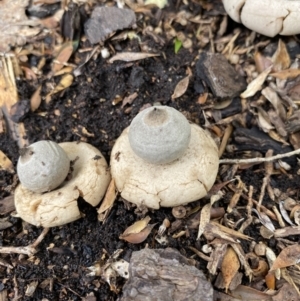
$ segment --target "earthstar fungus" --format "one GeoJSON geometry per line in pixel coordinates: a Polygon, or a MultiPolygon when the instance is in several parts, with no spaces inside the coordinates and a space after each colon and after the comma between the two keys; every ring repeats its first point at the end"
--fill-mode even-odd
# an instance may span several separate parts
{"type": "Polygon", "coordinates": [[[154,106],[141,111],[133,120],[130,126],[125,129],[114,145],[111,156],[111,172],[117,187],[123,198],[139,206],[144,205],[150,208],[157,209],[161,207],[172,207],[191,202],[199,199],[205,196],[214,183],[218,169],[218,148],[209,133],[195,124],[190,124],[183,114],[168,106],[154,106]]]}
{"type": "Polygon", "coordinates": [[[283,0],[223,0],[224,7],[229,16],[235,21],[242,24],[250,29],[266,36],[273,37],[278,34],[283,35],[295,35],[300,33],[300,0],[290,0],[292,1],[283,0]]]}
{"type": "MultiPolygon", "coordinates": [[[[101,200],[105,193],[111,177],[108,168],[107,163],[99,150],[89,144],[82,142],[64,142],[54,147],[56,155],[61,152],[65,153],[69,162],[72,162],[71,169],[67,168],[67,175],[70,169],[70,174],[66,180],[66,176],[62,177],[62,182],[56,186],[56,189],[51,185],[47,188],[45,193],[40,193],[46,189],[38,189],[36,192],[25,187],[22,183],[22,176],[19,175],[21,182],[15,190],[15,204],[18,215],[24,220],[36,226],[50,227],[59,226],[77,220],[82,216],[76,200],[80,197],[93,206],[97,206],[101,200]],[[58,148],[60,151],[56,152],[58,148]]],[[[37,180],[31,182],[36,183],[42,178],[40,168],[44,171],[44,164],[36,164],[36,160],[32,160],[35,164],[37,180]]],[[[49,162],[50,157],[49,155],[47,165],[55,164],[53,168],[49,168],[49,170],[55,169],[66,168],[56,160],[49,162]]],[[[43,141],[53,147],[55,142],[43,141]]],[[[32,148],[32,145],[27,148],[37,152],[38,148],[32,148]]],[[[42,155],[32,154],[39,158],[43,157],[42,155]]],[[[18,166],[18,172],[22,169],[18,166]]],[[[32,175],[36,174],[33,171],[32,175]]]]}

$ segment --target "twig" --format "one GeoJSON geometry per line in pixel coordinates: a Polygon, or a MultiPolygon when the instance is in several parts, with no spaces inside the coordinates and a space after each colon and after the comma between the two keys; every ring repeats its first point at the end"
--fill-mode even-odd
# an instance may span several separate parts
{"type": "MultiPolygon", "coordinates": [[[[277,221],[277,218],[275,214],[264,206],[262,205],[261,204],[260,209],[261,211],[265,213],[272,219],[276,221],[277,221]]],[[[228,186],[230,190],[232,190],[234,193],[236,190],[236,188],[229,184],[228,186]]],[[[241,198],[242,197],[247,200],[249,200],[249,197],[247,195],[243,194],[241,194],[241,198]]],[[[256,199],[251,198],[251,200],[256,206],[258,205],[258,201],[254,200],[256,199]]]]}
{"type": "Polygon", "coordinates": [[[219,157],[221,157],[224,152],[226,148],[226,146],[231,135],[233,131],[233,126],[230,124],[229,123],[224,132],[224,133],[219,149],[219,157]]]}
{"type": "Polygon", "coordinates": [[[195,248],[191,246],[187,247],[191,250],[202,259],[207,261],[208,262],[212,261],[212,258],[208,256],[207,256],[201,252],[199,251],[195,248]]]}
{"type": "Polygon", "coordinates": [[[49,232],[50,228],[44,228],[40,235],[38,237],[31,245],[34,249],[35,248],[40,244],[47,234],[49,232]]]}
{"type": "MultiPolygon", "coordinates": [[[[261,191],[258,202],[257,210],[260,211],[260,207],[264,198],[266,189],[270,182],[270,178],[273,172],[273,163],[271,163],[267,161],[264,165],[265,165],[265,175],[263,179],[263,182],[261,187],[261,191]]],[[[273,150],[271,149],[267,151],[265,157],[266,158],[272,157],[273,153],[273,150]]]]}
{"type": "Polygon", "coordinates": [[[251,184],[249,187],[248,198],[248,202],[246,207],[247,213],[247,218],[241,226],[239,230],[237,230],[241,233],[244,233],[245,229],[252,223],[253,219],[252,213],[253,203],[252,199],[253,193],[253,187],[251,184]]]}
{"type": "Polygon", "coordinates": [[[300,154],[300,149],[298,149],[287,153],[275,155],[276,156],[267,157],[263,158],[259,158],[241,159],[221,159],[219,162],[219,164],[240,164],[259,163],[268,162],[283,158],[288,157],[295,155],[300,154]]]}
{"type": "Polygon", "coordinates": [[[24,254],[29,256],[33,256],[37,251],[37,247],[41,242],[49,231],[49,228],[44,228],[43,230],[37,239],[31,244],[27,246],[23,247],[24,246],[14,247],[0,247],[0,255],[1,253],[12,254],[10,253],[24,254]]]}
{"type": "Polygon", "coordinates": [[[14,287],[14,299],[13,297],[12,301],[17,301],[23,297],[21,296],[19,296],[18,289],[18,284],[16,276],[16,274],[13,279],[14,287]]]}
{"type": "Polygon", "coordinates": [[[272,208],[277,218],[279,224],[281,228],[287,227],[286,226],[282,218],[282,216],[278,210],[276,206],[272,206],[272,208]]]}

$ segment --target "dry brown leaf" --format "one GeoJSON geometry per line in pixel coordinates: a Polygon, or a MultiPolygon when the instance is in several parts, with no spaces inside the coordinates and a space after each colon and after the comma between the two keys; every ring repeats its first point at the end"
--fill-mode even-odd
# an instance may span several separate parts
{"type": "Polygon", "coordinates": [[[147,215],[144,219],[136,222],[132,225],[127,228],[119,237],[119,238],[131,243],[136,244],[143,242],[148,236],[153,228],[156,224],[152,224],[150,225],[148,224],[151,218],[147,215]]]}
{"type": "MultiPolygon", "coordinates": [[[[285,201],[284,203],[284,201],[280,201],[279,203],[279,207],[280,211],[281,214],[284,219],[289,225],[294,226],[294,224],[291,220],[288,213],[285,205],[283,204],[288,204],[288,200],[292,200],[291,198],[287,198],[285,201]]],[[[296,221],[294,222],[298,225],[299,225],[296,221]]],[[[300,214],[300,209],[299,212],[300,214]]]]}
{"type": "Polygon", "coordinates": [[[98,212],[98,220],[102,222],[104,222],[113,205],[115,200],[117,196],[116,190],[115,181],[114,179],[111,179],[111,181],[108,187],[104,198],[102,202],[100,207],[97,212],[98,212]]]}
{"type": "Polygon", "coordinates": [[[278,71],[282,71],[280,70],[286,69],[290,66],[291,62],[289,54],[286,47],[285,43],[280,39],[278,43],[278,47],[276,51],[272,57],[273,66],[273,70],[278,71]]]}
{"type": "MultiPolygon", "coordinates": [[[[271,267],[276,259],[276,255],[274,251],[271,248],[267,247],[266,248],[266,253],[265,255],[269,265],[269,267],[271,267]]],[[[276,278],[279,280],[281,276],[281,270],[277,268],[273,272],[276,278]]]]}
{"type": "Polygon", "coordinates": [[[30,68],[25,66],[21,66],[21,68],[23,71],[25,75],[25,78],[28,80],[36,80],[37,78],[37,77],[34,71],[30,68]]]}
{"type": "Polygon", "coordinates": [[[271,123],[268,114],[260,107],[257,108],[258,112],[258,124],[261,129],[266,133],[267,133],[271,130],[275,128],[274,127],[271,123]]]}
{"type": "Polygon", "coordinates": [[[290,134],[289,138],[289,142],[290,142],[294,149],[299,149],[300,147],[300,132],[298,132],[290,134]]]}
{"type": "Polygon", "coordinates": [[[20,45],[24,45],[26,42],[26,38],[34,36],[38,34],[41,29],[35,26],[39,25],[39,20],[32,20],[28,19],[25,12],[26,8],[29,4],[29,0],[2,0],[0,3],[0,52],[5,52],[9,51],[11,46],[20,45]]]}
{"type": "Polygon", "coordinates": [[[272,65],[272,62],[270,58],[263,56],[260,52],[256,52],[254,55],[254,59],[257,71],[260,73],[262,72],[272,65]]]}
{"type": "Polygon", "coordinates": [[[140,232],[144,229],[145,229],[151,219],[149,216],[146,216],[145,218],[136,222],[132,225],[127,228],[123,233],[122,236],[124,236],[135,233],[139,233],[140,232]]]}
{"type": "Polygon", "coordinates": [[[231,295],[236,298],[240,298],[237,300],[248,301],[272,301],[272,297],[265,293],[257,290],[248,286],[239,285],[235,290],[231,291],[231,295]]]}
{"type": "Polygon", "coordinates": [[[174,92],[171,97],[172,101],[173,100],[180,97],[181,96],[185,93],[188,87],[189,83],[190,76],[189,75],[187,76],[178,82],[175,88],[174,92]]]}
{"type": "Polygon", "coordinates": [[[282,287],[280,288],[278,293],[274,296],[272,296],[272,301],[299,301],[300,299],[299,295],[299,291],[297,291],[297,287],[294,287],[292,284],[288,283],[284,283],[282,287]]]}
{"type": "Polygon", "coordinates": [[[73,80],[74,78],[72,74],[67,74],[63,76],[58,84],[51,92],[47,94],[46,99],[46,103],[49,103],[51,99],[51,95],[52,95],[66,89],[67,88],[73,83],[73,80]]]}
{"type": "Polygon", "coordinates": [[[300,99],[300,84],[295,84],[293,87],[288,90],[288,96],[291,97],[292,100],[296,100],[300,99]]]}
{"type": "Polygon", "coordinates": [[[266,99],[270,101],[277,113],[284,122],[286,119],[286,111],[283,105],[281,100],[278,95],[272,88],[268,87],[265,87],[261,92],[266,98],[266,99]]]}
{"type": "Polygon", "coordinates": [[[300,245],[296,244],[289,246],[282,250],[278,256],[273,263],[270,270],[274,270],[290,266],[298,264],[300,260],[300,245]]]}
{"type": "Polygon", "coordinates": [[[223,277],[225,288],[226,294],[228,290],[229,286],[233,278],[234,278],[240,267],[240,263],[237,255],[233,249],[231,248],[233,247],[228,246],[227,250],[223,259],[221,267],[221,270],[223,277]]]}
{"type": "Polygon", "coordinates": [[[279,72],[270,73],[270,75],[277,78],[282,80],[295,78],[300,75],[300,69],[285,69],[287,70],[277,71],[279,72]]]}
{"type": "Polygon", "coordinates": [[[254,276],[257,277],[263,277],[268,273],[269,267],[269,266],[265,260],[259,260],[258,263],[257,267],[256,267],[252,269],[253,273],[254,276]]]}
{"type": "Polygon", "coordinates": [[[244,270],[244,274],[249,277],[250,282],[251,281],[253,274],[253,272],[248,262],[244,252],[242,248],[240,243],[234,243],[236,244],[231,244],[231,246],[237,255],[239,259],[240,263],[244,270]]]}
{"type": "Polygon", "coordinates": [[[52,76],[56,76],[54,77],[59,76],[69,73],[72,73],[74,68],[73,66],[67,66],[63,68],[57,72],[52,76]]]}
{"type": "Polygon", "coordinates": [[[213,104],[213,108],[219,110],[223,109],[229,106],[232,102],[233,98],[229,98],[231,99],[222,100],[217,102],[213,104]]]}
{"type": "Polygon", "coordinates": [[[271,122],[275,127],[278,133],[281,137],[287,137],[287,132],[285,128],[285,125],[283,121],[280,117],[276,112],[276,111],[271,109],[267,112],[271,122]]]}
{"type": "Polygon", "coordinates": [[[260,74],[249,84],[247,88],[240,96],[242,98],[246,98],[254,96],[256,93],[262,89],[262,86],[265,81],[271,70],[272,66],[271,66],[268,68],[260,74]]]}
{"type": "Polygon", "coordinates": [[[41,96],[40,94],[42,86],[40,85],[33,94],[30,99],[30,103],[31,111],[33,112],[37,109],[38,109],[41,103],[41,96]]]}
{"type": "Polygon", "coordinates": [[[268,288],[268,289],[275,290],[275,285],[276,281],[275,274],[273,272],[269,272],[265,277],[265,281],[268,288]]]}
{"type": "Polygon", "coordinates": [[[124,53],[119,53],[114,56],[107,61],[110,63],[112,63],[118,60],[129,62],[134,61],[140,60],[152,57],[159,56],[160,54],[145,53],[139,52],[138,53],[132,52],[122,52],[124,53]]]}
{"type": "Polygon", "coordinates": [[[65,11],[64,9],[60,9],[53,15],[47,18],[44,18],[39,20],[41,24],[42,25],[47,28],[49,29],[53,29],[59,26],[60,23],[62,18],[65,11]]]}
{"type": "Polygon", "coordinates": [[[70,58],[72,54],[74,49],[72,40],[71,42],[67,42],[61,46],[61,47],[53,62],[52,69],[53,72],[55,73],[63,68],[70,58]]]}
{"type": "Polygon", "coordinates": [[[269,230],[274,233],[275,229],[275,228],[271,220],[268,215],[264,212],[260,211],[260,212],[255,209],[252,209],[252,211],[256,213],[261,223],[269,230]]]}
{"type": "Polygon", "coordinates": [[[198,97],[197,103],[198,102],[200,104],[205,104],[207,100],[209,94],[206,92],[202,94],[198,97]]]}
{"type": "Polygon", "coordinates": [[[289,143],[288,143],[280,136],[279,136],[277,132],[273,130],[270,130],[268,133],[269,136],[273,139],[285,145],[289,145],[289,143]]]}
{"type": "Polygon", "coordinates": [[[295,223],[299,226],[300,222],[299,218],[300,216],[300,206],[299,204],[295,206],[292,210],[290,216],[294,219],[295,223]]]}
{"type": "Polygon", "coordinates": [[[10,159],[0,150],[0,170],[5,170],[11,173],[14,173],[14,168],[12,163],[10,159]]]}
{"type": "Polygon", "coordinates": [[[27,286],[25,293],[25,296],[32,297],[37,287],[39,282],[36,279],[35,281],[31,281],[27,286]]]}

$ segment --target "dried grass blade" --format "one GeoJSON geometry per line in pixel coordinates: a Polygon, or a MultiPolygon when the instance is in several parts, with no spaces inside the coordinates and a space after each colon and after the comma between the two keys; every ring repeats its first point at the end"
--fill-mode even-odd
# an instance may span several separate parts
{"type": "Polygon", "coordinates": [[[160,54],[145,53],[139,52],[137,53],[133,52],[122,52],[124,53],[119,53],[114,56],[107,61],[110,63],[112,63],[118,60],[129,62],[140,60],[152,57],[159,56],[160,54]]]}
{"type": "Polygon", "coordinates": [[[25,128],[23,123],[16,123],[11,120],[10,115],[10,111],[12,106],[18,102],[18,97],[13,66],[12,58],[8,57],[6,58],[2,57],[0,60],[0,107],[6,120],[7,125],[10,133],[11,133],[12,137],[18,144],[20,148],[24,147],[29,144],[26,138],[25,128]]]}

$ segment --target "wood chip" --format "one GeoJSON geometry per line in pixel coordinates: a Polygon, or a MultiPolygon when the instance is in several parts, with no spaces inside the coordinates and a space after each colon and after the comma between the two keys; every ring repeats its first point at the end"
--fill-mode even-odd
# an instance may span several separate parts
{"type": "Polygon", "coordinates": [[[196,64],[196,71],[198,79],[196,80],[203,80],[210,88],[215,96],[223,99],[226,98],[232,98],[236,96],[246,88],[246,84],[245,79],[238,74],[231,64],[230,65],[224,55],[204,52],[202,52],[199,59],[196,64]]]}
{"type": "Polygon", "coordinates": [[[121,30],[125,28],[129,28],[136,24],[136,20],[135,13],[130,9],[123,9],[115,7],[111,7],[97,6],[93,11],[90,19],[86,22],[84,27],[86,36],[90,41],[93,45],[99,42],[104,42],[106,38],[117,30],[121,30]]]}

